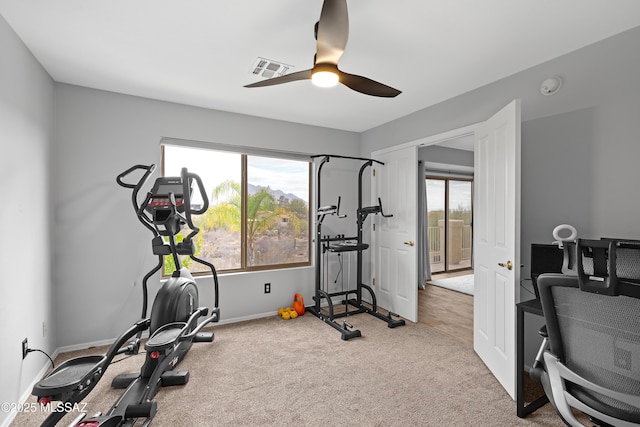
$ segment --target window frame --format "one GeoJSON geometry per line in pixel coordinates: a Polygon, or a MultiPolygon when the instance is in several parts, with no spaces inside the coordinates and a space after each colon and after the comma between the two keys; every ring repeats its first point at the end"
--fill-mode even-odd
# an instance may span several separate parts
{"type": "MultiPolygon", "coordinates": [[[[241,216],[240,267],[227,269],[215,269],[219,274],[249,272],[295,268],[311,266],[313,261],[312,250],[312,231],[313,226],[312,217],[312,211],[310,203],[312,195],[313,163],[311,158],[307,155],[246,147],[223,145],[193,141],[178,140],[170,138],[162,138],[160,142],[161,154],[161,161],[160,174],[165,177],[165,146],[171,146],[181,148],[203,149],[211,151],[217,151],[238,154],[241,159],[241,186],[241,216]],[[307,163],[308,167],[307,212],[307,261],[247,266],[248,256],[247,211],[248,204],[247,200],[249,195],[248,190],[248,156],[258,156],[281,160],[293,160],[307,163]]],[[[192,276],[206,276],[212,273],[205,271],[203,272],[192,272],[192,276]]]]}
{"type": "Polygon", "coordinates": [[[473,247],[473,242],[475,238],[473,231],[474,194],[475,186],[474,177],[460,174],[444,174],[437,172],[431,172],[427,169],[424,174],[425,186],[427,180],[436,180],[444,182],[444,210],[443,208],[445,229],[444,233],[445,239],[444,258],[444,270],[435,272],[437,274],[453,273],[466,270],[473,269],[473,262],[474,258],[473,247]],[[448,223],[450,214],[450,206],[449,202],[450,188],[450,181],[469,182],[471,191],[470,198],[471,222],[471,251],[470,266],[450,269],[449,261],[449,248],[450,244],[448,223]]]}

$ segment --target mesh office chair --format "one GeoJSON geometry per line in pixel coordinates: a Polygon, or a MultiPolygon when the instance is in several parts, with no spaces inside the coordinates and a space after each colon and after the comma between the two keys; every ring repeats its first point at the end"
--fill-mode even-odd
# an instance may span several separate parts
{"type": "Polygon", "coordinates": [[[542,360],[537,360],[531,375],[539,376],[549,400],[567,425],[582,426],[570,408],[575,408],[591,417],[592,421],[603,426],[640,426],[640,283],[640,244],[608,240],[579,240],[575,246],[575,275],[544,274],[539,277],[538,283],[548,336],[548,348],[541,348],[542,360]]]}

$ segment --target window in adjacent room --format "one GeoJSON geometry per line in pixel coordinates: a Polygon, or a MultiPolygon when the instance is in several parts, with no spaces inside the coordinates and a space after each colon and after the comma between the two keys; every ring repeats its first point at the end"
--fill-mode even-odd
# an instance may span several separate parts
{"type": "MultiPolygon", "coordinates": [[[[247,153],[178,145],[162,144],[163,172],[164,176],[179,176],[182,166],[201,177],[210,202],[208,210],[203,214],[195,217],[194,221],[201,231],[196,240],[197,256],[214,264],[217,271],[243,271],[284,268],[310,265],[310,214],[309,209],[311,164],[309,160],[265,152],[247,153]]],[[[191,261],[188,257],[183,257],[182,263],[193,273],[207,273],[207,268],[191,261]]]]}
{"type": "Polygon", "coordinates": [[[446,272],[471,268],[473,243],[472,220],[473,216],[472,205],[473,180],[469,179],[427,176],[426,180],[429,252],[431,269],[432,273],[446,272]]]}

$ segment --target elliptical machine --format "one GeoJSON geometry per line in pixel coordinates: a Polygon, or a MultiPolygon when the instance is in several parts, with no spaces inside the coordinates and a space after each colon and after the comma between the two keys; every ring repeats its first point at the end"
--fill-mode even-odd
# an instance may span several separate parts
{"type": "MultiPolygon", "coordinates": [[[[121,186],[132,190],[132,203],[139,221],[153,233],[152,246],[154,255],[158,255],[158,263],[143,279],[143,303],[141,319],[115,340],[105,355],[85,356],[66,361],[51,372],[34,386],[32,393],[43,406],[59,400],[58,407],[69,407],[83,400],[101,379],[116,355],[121,354],[133,355],[138,353],[143,332],[149,329],[149,340],[145,343],[146,359],[139,373],[117,375],[112,382],[112,387],[126,389],[106,414],[84,419],[85,413],[75,419],[71,425],[82,427],[100,427],[133,426],[139,418],[144,419],[142,426],[148,426],[157,412],[157,402],[153,400],[160,386],[187,384],[189,372],[173,370],[184,357],[194,342],[213,342],[213,332],[201,332],[203,327],[219,320],[217,273],[213,265],[196,257],[193,239],[199,232],[199,228],[193,223],[192,214],[203,214],[208,209],[208,199],[200,177],[183,168],[180,177],[159,177],[141,205],[137,204],[139,192],[155,169],[155,165],[135,165],[119,175],[116,182],[121,186]],[[208,307],[198,307],[198,287],[189,271],[181,265],[179,255],[185,255],[209,268],[214,282],[214,303],[210,316],[208,307]],[[163,267],[166,254],[172,256],[176,269],[157,293],[150,315],[147,319],[148,291],[147,281],[163,267]],[[192,187],[195,182],[203,201],[202,206],[197,209],[191,202],[192,187]],[[139,169],[145,172],[136,184],[125,183],[124,178],[139,169]],[[176,236],[185,224],[192,230],[181,242],[176,242],[176,236]]],[[[52,411],[41,426],[55,426],[65,415],[65,411],[52,411]]]]}

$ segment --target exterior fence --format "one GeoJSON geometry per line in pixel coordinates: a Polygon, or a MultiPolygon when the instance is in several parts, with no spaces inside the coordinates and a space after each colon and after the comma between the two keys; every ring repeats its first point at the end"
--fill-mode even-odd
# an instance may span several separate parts
{"type": "MultiPolygon", "coordinates": [[[[470,225],[464,225],[464,221],[460,220],[449,220],[449,252],[448,260],[450,269],[471,267],[472,251],[472,231],[470,225]]],[[[445,269],[445,247],[444,220],[438,220],[438,226],[428,228],[429,254],[432,271],[437,272],[445,269]]]]}

